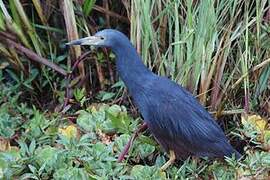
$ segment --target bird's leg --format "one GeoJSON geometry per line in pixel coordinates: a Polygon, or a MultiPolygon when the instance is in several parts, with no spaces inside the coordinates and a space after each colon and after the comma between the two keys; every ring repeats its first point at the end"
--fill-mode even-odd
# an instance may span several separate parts
{"type": "Polygon", "coordinates": [[[139,133],[145,131],[147,128],[147,124],[145,123],[143,123],[135,132],[131,137],[128,142],[125,146],[121,153],[120,154],[118,158],[118,162],[122,162],[122,161],[124,158],[127,153],[128,155],[128,152],[130,148],[130,147],[133,143],[134,140],[136,140],[134,139],[138,137],[139,133]]]}
{"type": "Polygon", "coordinates": [[[173,150],[170,150],[169,153],[170,154],[169,157],[170,155],[169,159],[161,168],[162,171],[166,170],[171,164],[173,164],[176,158],[175,154],[173,150]]]}

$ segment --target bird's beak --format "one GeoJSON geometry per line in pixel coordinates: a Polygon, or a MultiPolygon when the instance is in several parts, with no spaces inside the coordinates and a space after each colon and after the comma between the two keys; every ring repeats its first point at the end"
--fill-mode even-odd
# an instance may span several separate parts
{"type": "Polygon", "coordinates": [[[69,46],[72,45],[98,45],[103,39],[102,37],[98,36],[90,36],[88,37],[79,39],[70,41],[71,42],[69,42],[65,44],[69,46]]]}

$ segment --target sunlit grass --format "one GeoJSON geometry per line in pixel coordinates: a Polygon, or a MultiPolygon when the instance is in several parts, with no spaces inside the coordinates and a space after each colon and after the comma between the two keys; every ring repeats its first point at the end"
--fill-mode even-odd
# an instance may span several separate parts
{"type": "MultiPolygon", "coordinates": [[[[246,74],[251,67],[258,64],[269,56],[265,54],[266,49],[256,47],[261,40],[259,35],[262,27],[264,26],[261,19],[266,8],[266,2],[257,1],[252,3],[241,1],[234,1],[230,0],[224,1],[196,1],[194,5],[191,1],[145,1],[132,1],[131,9],[135,9],[131,13],[131,39],[141,54],[146,64],[152,69],[157,69],[160,75],[168,76],[172,79],[186,87],[195,94],[200,94],[199,98],[203,104],[209,104],[214,109],[218,109],[224,98],[224,94],[231,92],[230,85],[234,83],[241,75],[246,74]],[[250,45],[250,38],[255,39],[255,44],[250,45]],[[165,48],[162,41],[164,38],[166,43],[165,48]],[[258,32],[253,32],[255,27],[258,32]],[[167,33],[163,33],[165,27],[167,33]],[[256,11],[252,8],[256,6],[256,11]],[[239,75],[238,70],[242,71],[239,75]]],[[[254,93],[255,89],[250,86],[250,80],[247,75],[243,80],[244,86],[243,90],[245,93],[245,107],[249,104],[249,96],[254,93]]]]}

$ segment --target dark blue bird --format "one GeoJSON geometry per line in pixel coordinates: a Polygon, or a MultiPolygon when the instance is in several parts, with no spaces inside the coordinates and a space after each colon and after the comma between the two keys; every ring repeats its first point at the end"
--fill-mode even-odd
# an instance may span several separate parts
{"type": "Polygon", "coordinates": [[[158,76],[152,72],[145,66],[136,50],[125,35],[118,31],[110,29],[106,29],[98,32],[93,36],[72,41],[67,45],[92,45],[98,47],[108,47],[116,54],[116,63],[117,69],[121,78],[124,82],[127,88],[144,119],[144,121],[157,141],[170,155],[170,160],[161,169],[166,169],[177,158],[184,159],[190,156],[217,158],[222,158],[225,156],[232,157],[233,153],[238,158],[242,157],[229,143],[222,130],[213,118],[197,100],[185,89],[179,85],[165,77],[158,76]]]}

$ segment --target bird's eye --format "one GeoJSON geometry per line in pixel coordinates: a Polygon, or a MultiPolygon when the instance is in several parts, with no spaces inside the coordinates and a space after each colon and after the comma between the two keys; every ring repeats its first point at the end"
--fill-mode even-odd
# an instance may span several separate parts
{"type": "Polygon", "coordinates": [[[106,39],[105,38],[101,36],[100,39],[102,40],[106,39]]]}

